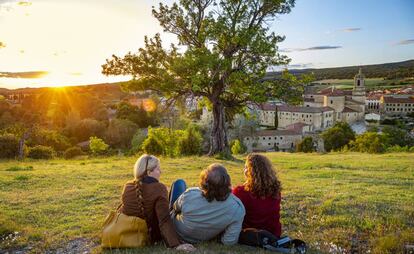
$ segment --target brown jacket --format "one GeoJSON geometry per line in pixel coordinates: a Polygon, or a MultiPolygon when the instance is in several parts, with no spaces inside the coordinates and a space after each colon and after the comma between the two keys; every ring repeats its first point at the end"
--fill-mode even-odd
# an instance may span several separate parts
{"type": "Polygon", "coordinates": [[[122,204],[119,211],[129,216],[136,216],[145,219],[150,230],[151,241],[154,242],[164,240],[168,247],[174,247],[179,245],[180,241],[170,217],[169,212],[168,192],[166,186],[158,182],[155,178],[149,177],[144,177],[142,185],[142,194],[145,216],[141,212],[136,191],[136,184],[132,181],[126,183],[122,195],[122,204]]]}

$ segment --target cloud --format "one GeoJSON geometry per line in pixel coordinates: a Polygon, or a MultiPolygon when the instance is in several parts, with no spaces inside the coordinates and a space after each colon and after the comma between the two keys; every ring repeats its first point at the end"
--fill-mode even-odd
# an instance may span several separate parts
{"type": "Polygon", "coordinates": [[[362,30],[362,28],[347,28],[343,29],[339,30],[339,31],[344,32],[356,32],[362,30]]]}
{"type": "Polygon", "coordinates": [[[402,40],[394,44],[395,45],[403,45],[414,44],[414,39],[408,39],[406,40],[402,40]]]}
{"type": "Polygon", "coordinates": [[[0,78],[16,78],[32,79],[41,78],[48,74],[48,72],[46,71],[33,71],[31,72],[0,72],[0,78]]]}
{"type": "Polygon", "coordinates": [[[283,53],[285,53],[297,51],[309,51],[320,50],[335,49],[339,49],[343,47],[341,46],[314,46],[316,47],[302,48],[292,48],[280,49],[279,51],[283,53]]]}
{"type": "Polygon", "coordinates": [[[0,41],[0,49],[3,48],[7,47],[6,46],[6,44],[0,41]]]}

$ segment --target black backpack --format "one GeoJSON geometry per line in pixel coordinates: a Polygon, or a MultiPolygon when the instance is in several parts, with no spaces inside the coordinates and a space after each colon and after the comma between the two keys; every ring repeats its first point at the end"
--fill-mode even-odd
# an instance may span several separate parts
{"type": "Polygon", "coordinates": [[[286,236],[278,238],[268,231],[251,228],[247,228],[242,230],[239,237],[239,243],[251,246],[260,247],[270,251],[273,251],[281,253],[290,253],[305,254],[307,250],[307,247],[305,242],[301,240],[297,239],[291,239],[290,237],[286,236]]]}

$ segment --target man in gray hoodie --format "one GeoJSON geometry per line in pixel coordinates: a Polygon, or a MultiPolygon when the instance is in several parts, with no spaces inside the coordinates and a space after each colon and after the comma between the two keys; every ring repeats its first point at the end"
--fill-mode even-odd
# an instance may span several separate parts
{"type": "Polygon", "coordinates": [[[231,181],[226,169],[221,164],[213,164],[201,172],[200,178],[200,188],[188,188],[174,203],[172,208],[171,217],[179,236],[185,241],[191,243],[198,243],[202,241],[211,240],[220,237],[222,244],[231,245],[237,243],[242,226],[243,219],[245,214],[245,209],[241,201],[231,193],[231,181]]]}

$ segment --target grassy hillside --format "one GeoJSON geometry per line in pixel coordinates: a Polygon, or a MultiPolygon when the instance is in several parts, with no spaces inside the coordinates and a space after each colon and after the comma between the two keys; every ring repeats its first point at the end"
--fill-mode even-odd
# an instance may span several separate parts
{"type": "MultiPolygon", "coordinates": [[[[369,250],[373,253],[392,253],[401,252],[404,244],[414,243],[414,156],[406,153],[374,155],[351,153],[342,154],[338,153],[322,155],[312,154],[267,153],[277,170],[283,185],[282,215],[283,233],[302,239],[310,243],[313,253],[324,253],[345,250],[360,250],[362,254],[369,250]]],[[[29,252],[42,252],[50,250],[74,253],[92,249],[99,253],[99,231],[101,223],[110,210],[118,204],[123,184],[132,177],[132,166],[135,161],[133,157],[111,157],[90,159],[39,161],[0,161],[0,250],[21,250],[29,252]]],[[[183,178],[192,186],[197,185],[200,170],[216,160],[206,157],[188,157],[173,159],[162,158],[162,181],[168,185],[176,178],[183,178]]],[[[212,243],[198,245],[199,253],[225,253],[243,252],[257,253],[255,249],[240,246],[226,247],[212,243]]],[[[228,169],[234,185],[243,183],[242,171],[244,162],[240,161],[221,161],[228,169]]],[[[159,246],[145,249],[144,253],[174,253],[159,246]]],[[[136,253],[131,250],[122,253],[136,253]]]]}

